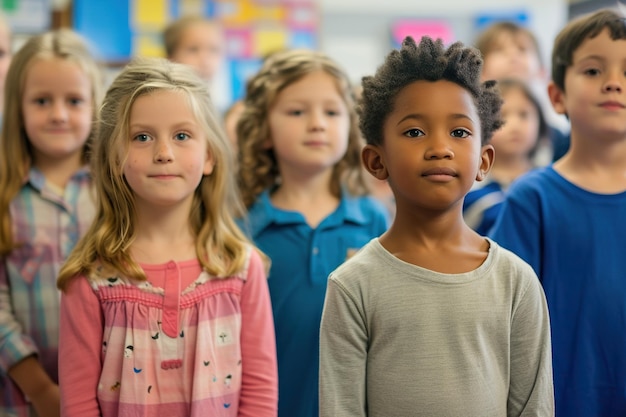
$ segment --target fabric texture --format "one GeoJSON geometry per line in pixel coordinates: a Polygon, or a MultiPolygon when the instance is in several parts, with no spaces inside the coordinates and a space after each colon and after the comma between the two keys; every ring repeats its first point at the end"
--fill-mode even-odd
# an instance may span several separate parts
{"type": "Polygon", "coordinates": [[[265,192],[248,212],[247,225],[251,237],[257,246],[270,257],[272,263],[268,280],[275,322],[279,377],[279,417],[318,417],[319,343],[319,328],[328,275],[372,238],[386,231],[388,224],[388,212],[379,202],[370,197],[342,197],[338,208],[313,229],[308,225],[303,215],[297,212],[281,210],[271,204],[269,193],[265,192]]]}
{"type": "Polygon", "coordinates": [[[498,243],[516,253],[534,268],[544,288],[551,315],[556,413],[557,417],[583,417],[596,416],[609,417],[626,416],[626,301],[624,238],[626,234],[626,192],[615,194],[596,194],[580,188],[567,180],[550,166],[521,177],[511,188],[491,235],[498,243]]]}
{"type": "Polygon", "coordinates": [[[553,393],[548,312],[544,296],[536,276],[530,267],[516,256],[491,241],[488,257],[477,269],[466,273],[454,274],[437,273],[405,262],[395,257],[375,239],[330,275],[321,327],[320,348],[320,417],[458,416],[477,417],[528,416],[553,416],[553,393]]]}
{"type": "Polygon", "coordinates": [[[277,416],[277,379],[275,341],[267,282],[260,257],[256,251],[250,250],[249,264],[239,275],[222,279],[210,277],[196,260],[155,265],[141,265],[148,277],[147,281],[137,282],[102,270],[90,277],[77,277],[62,296],[61,319],[60,371],[62,410],[64,416],[181,416],[277,416]]]}
{"type": "Polygon", "coordinates": [[[45,370],[54,382],[58,382],[58,352],[59,292],[56,286],[56,281],[60,268],[80,237],[84,234],[94,218],[95,212],[91,177],[87,169],[82,169],[72,176],[61,195],[57,187],[47,183],[42,173],[37,168],[31,168],[27,179],[10,206],[14,241],[22,244],[1,261],[0,270],[0,416],[25,417],[34,414],[23,394],[7,375],[8,369],[27,357],[35,354],[45,370]]]}

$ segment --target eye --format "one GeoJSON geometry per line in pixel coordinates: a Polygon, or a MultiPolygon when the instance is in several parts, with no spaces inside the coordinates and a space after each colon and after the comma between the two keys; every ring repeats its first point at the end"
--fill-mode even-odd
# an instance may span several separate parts
{"type": "Polygon", "coordinates": [[[135,141],[142,142],[146,142],[150,140],[150,137],[146,134],[138,134],[132,139],[135,141]]]}
{"type": "Polygon", "coordinates": [[[295,116],[299,116],[303,114],[303,111],[301,110],[291,110],[287,112],[288,115],[295,116]]]}
{"type": "Polygon", "coordinates": [[[83,103],[84,101],[83,99],[79,98],[73,98],[69,100],[70,104],[74,106],[77,106],[83,103]]]}
{"type": "Polygon", "coordinates": [[[470,136],[471,134],[468,130],[458,128],[460,129],[455,129],[451,132],[451,136],[459,138],[465,138],[470,136]]]}
{"type": "Polygon", "coordinates": [[[590,68],[583,71],[583,73],[587,75],[594,76],[599,75],[600,71],[598,69],[594,68],[590,68]]]}
{"type": "Polygon", "coordinates": [[[417,137],[424,136],[424,132],[422,130],[415,128],[405,131],[403,134],[405,136],[413,138],[417,137]]]}
{"type": "Polygon", "coordinates": [[[332,116],[339,116],[341,112],[333,110],[329,110],[325,113],[327,113],[327,115],[332,116]]]}
{"type": "Polygon", "coordinates": [[[47,98],[40,97],[33,100],[36,105],[42,106],[47,104],[51,101],[47,98]]]}
{"type": "Polygon", "coordinates": [[[182,132],[175,134],[175,139],[178,141],[184,141],[190,138],[190,136],[186,133],[182,132]]]}

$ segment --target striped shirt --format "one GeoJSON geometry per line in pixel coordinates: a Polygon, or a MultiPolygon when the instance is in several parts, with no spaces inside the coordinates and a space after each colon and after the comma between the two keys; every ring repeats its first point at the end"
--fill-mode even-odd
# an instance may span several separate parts
{"type": "Polygon", "coordinates": [[[42,172],[32,167],[21,189],[10,205],[14,240],[21,245],[9,254],[0,265],[0,415],[23,417],[34,415],[22,393],[6,374],[10,368],[28,356],[37,355],[40,362],[53,381],[58,382],[57,358],[58,352],[59,296],[56,284],[59,269],[79,239],[86,231],[94,217],[95,207],[91,185],[91,177],[87,168],[79,169],[70,180],[63,191],[47,182],[42,172]]]}

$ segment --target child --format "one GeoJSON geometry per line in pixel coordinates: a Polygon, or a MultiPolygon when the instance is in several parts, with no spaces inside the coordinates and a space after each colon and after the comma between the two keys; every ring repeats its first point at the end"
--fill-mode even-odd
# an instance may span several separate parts
{"type": "Polygon", "coordinates": [[[551,416],[553,407],[548,310],[539,282],[530,267],[513,254],[473,231],[462,221],[462,201],[475,180],[484,180],[495,154],[488,140],[500,124],[500,98],[492,82],[480,85],[480,53],[457,42],[445,49],[442,41],[423,37],[419,45],[407,36],[400,51],[392,51],[374,76],[364,77],[359,123],[367,144],[363,150],[363,162],[370,173],[379,179],[387,179],[396,198],[396,215],[388,231],[372,241],[330,275],[321,326],[320,347],[320,417],[375,416],[551,416]]]}
{"type": "Polygon", "coordinates": [[[262,259],[238,228],[232,217],[238,203],[230,146],[222,132],[206,86],[188,67],[157,58],[134,61],[125,68],[110,86],[101,109],[93,166],[99,204],[95,221],[60,272],[58,284],[62,290],[59,365],[62,411],[65,416],[107,416],[130,415],[155,416],[275,416],[277,404],[276,353],[270,302],[262,259]]]}
{"type": "Polygon", "coordinates": [[[546,92],[547,88],[546,72],[540,52],[539,44],[534,34],[529,30],[513,22],[504,21],[493,23],[480,33],[475,44],[483,56],[484,62],[482,76],[482,80],[500,80],[506,78],[515,78],[520,79],[527,83],[539,101],[549,124],[546,140],[539,141],[538,152],[533,156],[536,164],[542,166],[557,160],[564,155],[569,145],[568,131],[570,126],[565,117],[559,115],[552,109],[546,92]]]}
{"type": "Polygon", "coordinates": [[[519,179],[510,189],[492,234],[494,240],[518,254],[534,268],[544,288],[551,315],[556,412],[556,416],[626,416],[626,302],[624,239],[626,232],[626,76],[626,29],[624,17],[612,11],[601,10],[568,23],[556,38],[552,58],[552,80],[549,91],[555,110],[568,116],[571,122],[571,147],[566,155],[551,166],[536,170],[519,179]]]}
{"type": "Polygon", "coordinates": [[[68,30],[57,30],[31,37],[14,56],[8,71],[4,102],[5,116],[0,139],[0,250],[2,257],[0,268],[0,386],[0,415],[21,416],[59,416],[58,364],[59,293],[55,283],[61,266],[79,238],[87,229],[95,213],[90,176],[87,165],[92,137],[92,125],[101,93],[101,73],[85,42],[76,34],[68,30]]]}
{"type": "Polygon", "coordinates": [[[4,97],[5,82],[12,55],[12,31],[6,17],[0,14],[0,126],[2,125],[3,107],[3,102],[1,98],[4,97]]]}
{"type": "Polygon", "coordinates": [[[486,235],[494,223],[502,203],[506,191],[511,182],[534,167],[533,157],[540,139],[545,135],[547,128],[541,107],[538,101],[525,83],[521,80],[512,78],[498,81],[498,87],[503,100],[501,114],[506,124],[494,133],[491,143],[495,149],[497,156],[488,176],[484,181],[476,182],[464,200],[463,213],[466,223],[481,235],[486,235]]]}
{"type": "Polygon", "coordinates": [[[167,58],[173,61],[189,65],[195,69],[200,77],[209,83],[213,80],[224,58],[225,51],[224,38],[221,27],[218,22],[198,15],[190,15],[179,18],[166,27],[163,33],[164,46],[167,58]]]}
{"type": "Polygon", "coordinates": [[[245,203],[249,208],[247,220],[253,241],[270,257],[272,264],[268,279],[275,321],[279,377],[279,417],[318,417],[319,326],[328,274],[373,237],[387,229],[387,215],[382,205],[370,197],[364,195],[366,188],[359,157],[362,144],[358,131],[352,91],[347,75],[333,60],[320,53],[302,50],[277,52],[267,59],[258,73],[248,81],[244,112],[240,119],[237,132],[240,152],[240,182],[245,203]]]}

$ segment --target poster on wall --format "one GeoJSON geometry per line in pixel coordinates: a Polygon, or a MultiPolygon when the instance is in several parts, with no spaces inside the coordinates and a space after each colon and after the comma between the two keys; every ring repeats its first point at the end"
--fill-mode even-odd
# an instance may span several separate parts
{"type": "Polygon", "coordinates": [[[42,32],[48,30],[51,24],[52,0],[0,0],[0,10],[6,18],[9,23],[12,30],[15,34],[33,34],[42,32]]]}
{"type": "Polygon", "coordinates": [[[132,56],[164,56],[162,31],[170,21],[185,15],[201,15],[219,20],[224,25],[227,57],[223,77],[228,78],[227,101],[233,101],[243,96],[246,79],[259,69],[264,57],[276,50],[291,48],[317,49],[318,45],[319,11],[316,0],[119,0],[107,2],[88,0],[74,0],[73,21],[74,28],[97,46],[97,52],[104,61],[112,66],[123,66],[132,56]]]}

